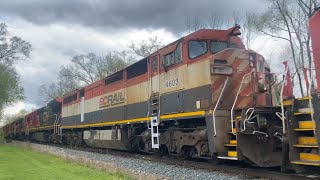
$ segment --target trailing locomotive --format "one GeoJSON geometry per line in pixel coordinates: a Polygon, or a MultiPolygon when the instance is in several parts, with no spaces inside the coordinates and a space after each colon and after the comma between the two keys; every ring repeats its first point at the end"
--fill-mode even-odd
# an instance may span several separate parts
{"type": "MultiPolygon", "coordinates": [[[[308,83],[307,83],[308,96],[300,98],[288,97],[283,103],[285,115],[284,119],[286,120],[287,130],[285,137],[288,142],[288,146],[283,154],[287,154],[290,163],[297,172],[303,172],[308,171],[319,172],[320,160],[320,151],[319,147],[320,143],[320,100],[319,96],[320,92],[320,71],[319,67],[320,63],[320,38],[319,34],[320,30],[320,8],[317,8],[314,12],[309,22],[310,32],[312,43],[313,61],[315,66],[314,70],[317,84],[317,89],[311,80],[308,88],[308,83]]],[[[310,79],[314,76],[311,75],[310,79]]],[[[313,74],[313,70],[310,71],[313,74]]]]}
{"type": "MultiPolygon", "coordinates": [[[[281,111],[279,107],[275,107],[274,92],[274,76],[264,58],[259,54],[245,48],[238,35],[240,35],[239,25],[227,30],[212,30],[204,29],[190,34],[178,40],[155,52],[151,55],[105,78],[67,94],[60,100],[49,103],[47,107],[35,111],[25,117],[25,129],[20,137],[29,138],[37,141],[60,142],[76,146],[86,145],[93,147],[166,154],[188,158],[196,157],[200,158],[238,160],[264,167],[280,166],[282,162],[282,138],[284,123],[276,114],[281,111]]],[[[4,128],[7,136],[11,136],[10,125],[4,128]]]]}

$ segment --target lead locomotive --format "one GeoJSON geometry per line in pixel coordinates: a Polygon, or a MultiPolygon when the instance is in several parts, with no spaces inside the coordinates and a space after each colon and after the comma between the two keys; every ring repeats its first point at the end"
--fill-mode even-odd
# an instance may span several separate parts
{"type": "Polygon", "coordinates": [[[190,34],[168,45],[149,56],[107,77],[66,95],[60,99],[53,100],[47,106],[28,114],[17,129],[15,124],[6,125],[5,132],[7,137],[23,139],[31,139],[36,141],[64,143],[73,146],[86,146],[152,153],[159,153],[188,158],[196,157],[201,158],[235,160],[243,161],[263,167],[278,166],[284,161],[281,154],[283,145],[285,121],[279,119],[280,108],[275,106],[275,80],[269,66],[263,57],[256,52],[246,49],[238,36],[240,34],[239,25],[227,30],[212,30],[204,29],[190,34]]]}

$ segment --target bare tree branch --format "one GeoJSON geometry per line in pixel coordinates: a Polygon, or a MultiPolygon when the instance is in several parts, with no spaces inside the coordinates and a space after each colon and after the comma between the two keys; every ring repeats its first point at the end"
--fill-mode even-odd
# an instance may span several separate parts
{"type": "Polygon", "coordinates": [[[144,58],[150,56],[151,54],[164,46],[162,43],[162,41],[156,36],[152,37],[150,37],[146,40],[143,40],[139,42],[130,41],[132,42],[128,45],[128,47],[131,51],[134,54],[144,58]]]}
{"type": "Polygon", "coordinates": [[[58,82],[53,83],[46,85],[42,85],[39,89],[39,94],[41,97],[41,103],[46,103],[51,100],[60,97],[69,92],[84,85],[90,84],[97,80],[104,78],[109,75],[124,68],[131,63],[135,61],[133,57],[128,55],[128,53],[124,51],[120,52],[114,51],[115,52],[110,52],[106,55],[102,56],[98,56],[93,53],[91,53],[84,55],[78,55],[74,56],[71,60],[71,64],[67,66],[61,66],[59,74],[59,78],[58,82]]]}

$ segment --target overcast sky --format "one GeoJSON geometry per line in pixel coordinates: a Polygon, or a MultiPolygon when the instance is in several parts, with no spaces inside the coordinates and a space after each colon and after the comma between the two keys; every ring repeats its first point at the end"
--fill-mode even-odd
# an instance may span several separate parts
{"type": "MultiPolygon", "coordinates": [[[[33,48],[30,60],[17,64],[17,69],[21,77],[22,84],[25,90],[26,100],[17,104],[14,108],[9,108],[6,112],[13,112],[19,109],[24,108],[29,109],[38,105],[38,89],[41,84],[47,84],[56,80],[60,66],[68,63],[72,56],[77,54],[93,52],[101,55],[113,50],[124,50],[130,41],[139,41],[149,36],[157,35],[166,43],[174,41],[187,31],[186,20],[189,18],[197,17],[203,20],[213,14],[223,17],[232,17],[233,11],[243,15],[247,12],[263,12],[266,6],[263,0],[188,0],[107,0],[109,1],[100,0],[0,0],[0,22],[6,23],[12,35],[17,35],[28,41],[32,44],[33,48]]],[[[270,56],[270,50],[266,51],[261,47],[267,47],[265,39],[263,38],[256,42],[253,48],[260,49],[260,53],[266,56],[270,56]]]]}

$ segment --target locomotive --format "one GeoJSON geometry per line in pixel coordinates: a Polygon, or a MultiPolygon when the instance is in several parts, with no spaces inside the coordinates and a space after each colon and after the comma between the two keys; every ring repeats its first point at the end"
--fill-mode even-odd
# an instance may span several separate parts
{"type": "MultiPolygon", "coordinates": [[[[306,83],[307,85],[308,94],[306,97],[298,98],[288,98],[283,103],[285,115],[285,119],[287,126],[286,138],[288,139],[288,150],[289,160],[293,167],[298,172],[303,172],[311,170],[319,171],[320,161],[319,147],[320,141],[320,97],[319,99],[320,91],[320,71],[319,67],[320,59],[320,39],[319,35],[320,27],[320,7],[317,7],[309,21],[309,25],[312,42],[312,49],[315,75],[317,84],[317,88],[314,88],[315,85],[306,83]]],[[[311,68],[311,73],[313,72],[313,68],[311,68]]],[[[313,75],[311,74],[310,79],[313,75]]]]}
{"type": "Polygon", "coordinates": [[[279,166],[281,161],[281,140],[276,136],[282,133],[282,123],[275,114],[280,109],[274,108],[273,89],[274,78],[269,66],[261,55],[251,50],[246,50],[238,35],[240,35],[239,25],[227,30],[212,30],[204,29],[190,34],[168,45],[145,58],[103,79],[64,95],[61,100],[54,100],[45,107],[28,114],[25,119],[25,132],[24,136],[33,140],[45,142],[63,142],[77,147],[83,143],[91,147],[107,148],[131,151],[141,151],[151,153],[166,153],[175,156],[224,159],[233,160],[243,160],[262,166],[279,166]]]}
{"type": "MultiPolygon", "coordinates": [[[[236,26],[226,30],[216,30],[202,29],[185,36],[155,52],[149,56],[121,70],[91,84],[66,94],[61,98],[53,100],[45,107],[39,109],[25,116],[24,120],[6,125],[4,131],[7,138],[18,139],[28,139],[41,142],[63,143],[72,146],[84,146],[158,154],[188,158],[201,158],[218,160],[239,161],[262,167],[282,166],[284,171],[290,164],[298,171],[306,170],[308,165],[320,166],[320,156],[314,151],[319,149],[317,137],[311,133],[320,132],[318,122],[312,121],[300,122],[310,115],[315,119],[319,119],[318,110],[311,107],[317,107],[318,99],[315,95],[297,99],[291,97],[281,102],[281,106],[277,105],[275,81],[275,77],[263,56],[251,50],[247,50],[240,39],[240,27],[236,26]]],[[[319,10],[316,17],[320,16],[319,10]]]]}

